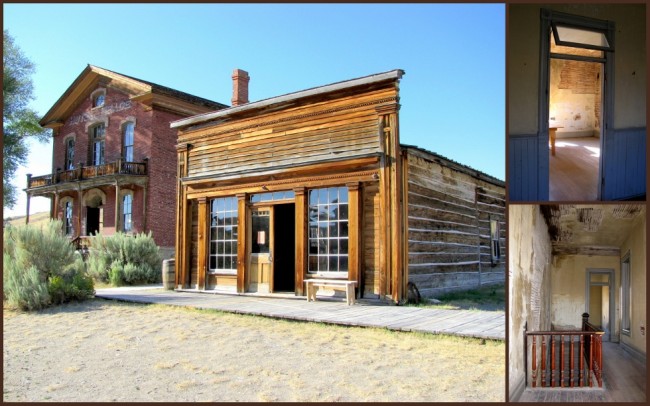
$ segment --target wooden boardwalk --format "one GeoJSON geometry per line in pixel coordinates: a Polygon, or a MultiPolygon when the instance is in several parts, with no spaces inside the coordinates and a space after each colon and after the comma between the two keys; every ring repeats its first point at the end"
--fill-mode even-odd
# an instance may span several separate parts
{"type": "Polygon", "coordinates": [[[178,291],[172,291],[148,287],[150,288],[119,288],[97,289],[96,297],[131,302],[193,307],[201,309],[212,309],[235,313],[258,315],[268,317],[354,326],[386,328],[393,330],[453,335],[498,340],[505,340],[505,311],[444,310],[409,306],[396,306],[372,300],[359,300],[355,305],[347,306],[344,299],[319,297],[316,302],[307,302],[305,297],[267,297],[221,293],[213,293],[178,291]]]}

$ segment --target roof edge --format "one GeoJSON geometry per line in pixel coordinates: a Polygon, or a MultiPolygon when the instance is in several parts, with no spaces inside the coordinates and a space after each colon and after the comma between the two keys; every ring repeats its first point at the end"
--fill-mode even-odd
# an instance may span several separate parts
{"type": "Polygon", "coordinates": [[[236,113],[244,112],[249,110],[266,107],[273,104],[291,101],[305,97],[317,95],[362,85],[380,82],[386,80],[395,79],[399,80],[403,76],[405,72],[399,68],[394,70],[339,82],[290,93],[283,95],[265,99],[258,101],[228,108],[221,110],[174,121],[170,123],[170,128],[177,128],[195,124],[199,124],[236,113]]]}

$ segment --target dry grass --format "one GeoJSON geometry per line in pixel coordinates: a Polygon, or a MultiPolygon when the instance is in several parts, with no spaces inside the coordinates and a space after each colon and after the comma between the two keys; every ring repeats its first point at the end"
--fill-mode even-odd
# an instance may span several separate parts
{"type": "Polygon", "coordinates": [[[425,334],[297,322],[153,305],[125,304],[96,300],[84,303],[71,304],[36,313],[4,312],[4,401],[339,401],[504,401],[505,381],[505,345],[499,342],[425,334]]]}
{"type": "MultiPolygon", "coordinates": [[[[30,224],[39,226],[47,223],[50,219],[50,212],[42,212],[38,213],[30,214],[30,224]]],[[[7,222],[13,226],[25,225],[25,216],[16,216],[5,219],[5,222],[7,222]]]]}

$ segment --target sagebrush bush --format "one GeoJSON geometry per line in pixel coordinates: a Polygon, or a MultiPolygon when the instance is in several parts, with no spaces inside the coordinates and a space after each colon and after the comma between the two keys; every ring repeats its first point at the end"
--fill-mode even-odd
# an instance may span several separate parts
{"type": "Polygon", "coordinates": [[[90,298],[95,294],[92,279],[86,274],[86,268],[81,256],[75,249],[71,242],[62,232],[62,223],[57,220],[48,223],[41,227],[27,225],[16,227],[9,227],[4,230],[3,247],[3,290],[4,298],[10,306],[26,310],[40,309],[51,304],[90,298]]]}
{"type": "Polygon", "coordinates": [[[151,283],[157,283],[161,281],[162,260],[159,254],[159,250],[150,233],[146,234],[142,233],[132,236],[120,233],[110,236],[97,236],[92,239],[88,259],[89,274],[96,280],[109,283],[115,286],[151,283]]]}

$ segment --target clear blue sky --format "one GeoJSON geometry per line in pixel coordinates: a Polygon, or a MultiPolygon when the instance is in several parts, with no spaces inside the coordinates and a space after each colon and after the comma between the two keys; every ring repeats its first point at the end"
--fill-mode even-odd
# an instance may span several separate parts
{"type": "MultiPolygon", "coordinates": [[[[503,180],[505,172],[505,4],[304,4],[265,5],[255,4],[4,4],[4,24],[25,54],[37,65],[33,80],[36,99],[31,106],[43,116],[88,64],[95,65],[229,105],[232,89],[231,73],[234,68],[244,69],[251,74],[249,100],[254,101],[313,87],[399,68],[406,72],[400,84],[400,134],[402,143],[416,145],[487,173],[503,180]]],[[[40,175],[51,173],[51,144],[32,144],[29,166],[18,172],[14,183],[24,189],[26,174],[40,175]]],[[[49,210],[49,199],[33,198],[31,213],[49,210]]],[[[14,209],[4,213],[4,217],[25,214],[25,196],[21,192],[21,199],[14,209]]]]}

